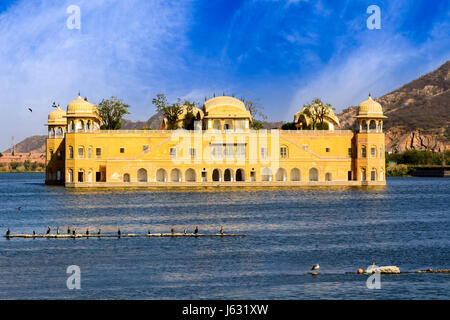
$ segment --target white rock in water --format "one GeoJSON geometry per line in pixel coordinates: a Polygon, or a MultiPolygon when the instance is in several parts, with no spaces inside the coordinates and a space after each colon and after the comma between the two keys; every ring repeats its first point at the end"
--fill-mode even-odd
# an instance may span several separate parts
{"type": "Polygon", "coordinates": [[[365,273],[373,273],[378,272],[382,274],[398,274],[400,273],[400,269],[396,266],[380,266],[382,267],[370,268],[365,271],[365,273]]]}

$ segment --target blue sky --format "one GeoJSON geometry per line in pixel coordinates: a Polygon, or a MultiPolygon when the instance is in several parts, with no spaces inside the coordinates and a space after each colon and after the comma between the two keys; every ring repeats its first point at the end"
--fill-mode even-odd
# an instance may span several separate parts
{"type": "Polygon", "coordinates": [[[1,121],[0,150],[8,149],[13,135],[17,142],[30,135],[45,134],[45,123],[53,101],[65,106],[76,97],[78,90],[92,102],[114,95],[122,98],[132,106],[129,118],[133,120],[146,120],[155,112],[150,100],[158,93],[165,93],[172,101],[179,97],[203,101],[204,97],[225,93],[259,100],[270,120],[292,120],[294,113],[305,103],[317,96],[335,106],[337,111],[365,100],[368,93],[380,96],[436,68],[450,58],[450,1],[392,0],[388,1],[302,0],[201,0],[197,1],[179,0],[85,0],[55,1],[0,0],[0,101],[1,121]],[[381,30],[370,30],[366,28],[367,7],[374,4],[381,8],[381,30]],[[67,7],[73,4],[81,9],[81,30],[70,30],[66,27],[67,7]],[[33,107],[33,113],[28,112],[27,107],[33,107]]]}

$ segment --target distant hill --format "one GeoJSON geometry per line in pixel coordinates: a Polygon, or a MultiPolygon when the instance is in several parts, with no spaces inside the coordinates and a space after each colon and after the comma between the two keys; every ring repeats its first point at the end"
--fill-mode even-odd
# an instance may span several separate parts
{"type": "MultiPolygon", "coordinates": [[[[45,153],[45,147],[46,135],[38,135],[34,136],[31,136],[27,138],[15,145],[15,151],[19,153],[28,153],[32,152],[39,153],[45,153]]],[[[12,152],[11,148],[10,148],[2,152],[9,153],[7,152],[12,152]]]]}
{"type": "MultiPolygon", "coordinates": [[[[381,104],[387,118],[384,124],[386,139],[387,151],[400,152],[410,149],[438,151],[450,149],[450,60],[437,69],[375,100],[381,104]]],[[[357,107],[353,106],[344,110],[338,114],[341,124],[340,128],[355,128],[357,107]]]]}
{"type": "Polygon", "coordinates": [[[122,128],[120,129],[127,130],[140,129],[144,128],[159,129],[159,128],[164,117],[162,113],[156,113],[156,114],[152,116],[146,121],[140,121],[134,122],[129,120],[123,119],[121,123],[122,123],[122,128]]]}

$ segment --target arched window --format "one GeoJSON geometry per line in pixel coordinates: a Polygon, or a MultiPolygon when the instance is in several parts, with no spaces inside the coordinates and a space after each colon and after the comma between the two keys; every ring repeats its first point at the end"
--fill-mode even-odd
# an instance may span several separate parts
{"type": "Polygon", "coordinates": [[[185,181],[190,182],[195,182],[196,180],[196,174],[195,170],[190,168],[191,169],[186,170],[185,177],[185,181]]]}
{"type": "Polygon", "coordinates": [[[375,168],[373,168],[371,172],[371,181],[376,181],[377,173],[375,168]]]}
{"type": "Polygon", "coordinates": [[[92,182],[93,178],[92,180],[92,170],[89,170],[88,175],[88,182],[92,182]]]}
{"type": "Polygon", "coordinates": [[[224,131],[231,131],[235,130],[233,128],[233,124],[232,120],[228,119],[227,118],[224,122],[224,131]]]}
{"type": "Polygon", "coordinates": [[[366,181],[366,170],[367,169],[363,168],[361,170],[361,181],[366,181]]]}
{"type": "Polygon", "coordinates": [[[319,179],[319,173],[317,168],[311,168],[309,171],[309,181],[318,181],[319,179]]]}
{"type": "Polygon", "coordinates": [[[276,173],[276,181],[283,181],[283,182],[287,180],[287,176],[286,171],[284,168],[279,168],[276,173]]]}
{"type": "Polygon", "coordinates": [[[214,181],[220,181],[222,180],[221,173],[220,169],[215,169],[213,170],[212,179],[214,181]]]}
{"type": "Polygon", "coordinates": [[[224,181],[233,181],[233,171],[230,169],[226,169],[224,172],[224,181]]]}
{"type": "Polygon", "coordinates": [[[325,174],[325,181],[332,181],[332,174],[328,172],[328,173],[325,174]]]}
{"type": "Polygon", "coordinates": [[[91,145],[88,149],[88,158],[92,158],[92,148],[91,145]]]}
{"type": "Polygon", "coordinates": [[[366,146],[362,146],[361,149],[361,158],[366,158],[366,146]]]}
{"type": "Polygon", "coordinates": [[[377,125],[375,120],[371,120],[369,124],[369,127],[370,131],[376,131],[377,129],[377,125]]]}
{"type": "Polygon", "coordinates": [[[300,181],[301,179],[301,174],[299,169],[297,168],[293,168],[290,173],[290,181],[300,181]]]}
{"type": "Polygon", "coordinates": [[[242,169],[240,168],[236,170],[236,181],[245,181],[245,171],[242,169]]]}
{"type": "Polygon", "coordinates": [[[74,147],[70,146],[68,148],[68,157],[69,159],[73,159],[73,148],[74,147]]]}
{"type": "Polygon", "coordinates": [[[161,168],[157,170],[156,175],[156,181],[159,182],[167,182],[167,174],[166,170],[165,170],[161,168]]]}
{"type": "Polygon", "coordinates": [[[72,183],[73,181],[73,171],[74,170],[70,169],[68,171],[68,179],[67,179],[69,183],[72,183]]]}
{"type": "Polygon", "coordinates": [[[272,170],[269,168],[263,168],[261,172],[261,177],[262,181],[272,181],[272,170]]]}
{"type": "Polygon", "coordinates": [[[181,171],[178,169],[172,169],[170,176],[171,183],[172,182],[181,182],[181,171]]]}
{"type": "Polygon", "coordinates": [[[85,177],[84,176],[84,170],[82,169],[80,169],[78,173],[78,182],[84,182],[85,178],[84,180],[85,177]]]}
{"type": "Polygon", "coordinates": [[[385,180],[384,179],[384,177],[383,170],[380,170],[379,179],[381,181],[385,180]]]}
{"type": "Polygon", "coordinates": [[[371,154],[370,152],[371,158],[376,158],[376,147],[371,147],[371,154]]]}
{"type": "Polygon", "coordinates": [[[130,174],[126,173],[123,175],[123,182],[128,183],[130,182],[130,174]]]}
{"type": "Polygon", "coordinates": [[[137,173],[138,182],[147,182],[147,170],[143,168],[140,168],[137,173]]]}
{"type": "Polygon", "coordinates": [[[78,158],[83,159],[84,157],[84,148],[83,146],[79,146],[78,149],[78,158]]]}

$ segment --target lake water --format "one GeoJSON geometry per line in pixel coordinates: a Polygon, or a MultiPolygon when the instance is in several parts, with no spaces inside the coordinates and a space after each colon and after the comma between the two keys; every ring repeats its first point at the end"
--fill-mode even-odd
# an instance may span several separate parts
{"type": "Polygon", "coordinates": [[[78,191],[43,185],[44,174],[4,174],[0,176],[0,231],[2,235],[10,228],[12,233],[44,233],[49,225],[54,231],[58,225],[65,231],[69,224],[84,233],[87,227],[94,233],[100,226],[103,233],[116,233],[118,226],[123,233],[169,232],[172,226],[180,233],[186,226],[190,232],[198,225],[201,233],[216,233],[221,224],[228,233],[243,233],[246,237],[153,238],[29,239],[0,239],[0,299],[271,299],[450,299],[450,274],[406,274],[381,276],[381,290],[370,290],[365,286],[368,276],[344,273],[369,266],[373,260],[379,265],[397,265],[403,272],[428,268],[450,269],[450,178],[389,178],[386,187],[366,188],[303,188],[295,189],[194,191],[116,190],[92,190],[78,191]],[[78,265],[81,271],[81,290],[69,290],[66,285],[68,265],[78,265]],[[307,273],[315,263],[320,263],[320,275],[314,276],[307,273]]]}

